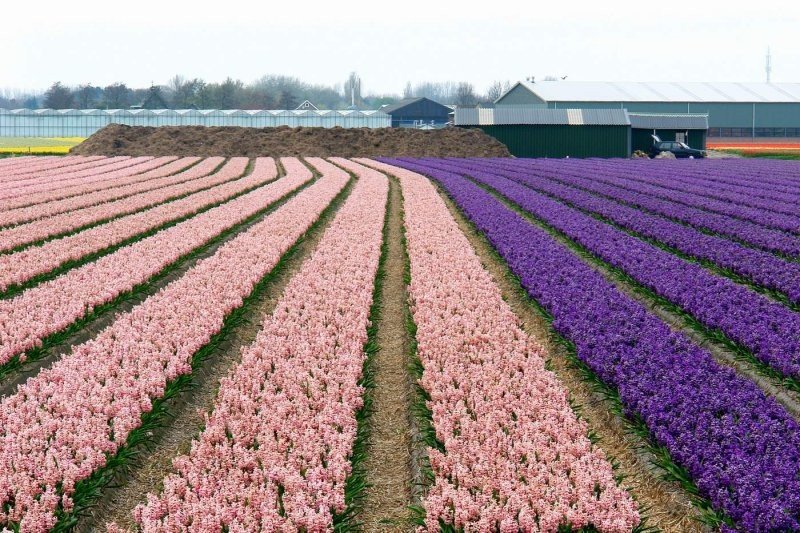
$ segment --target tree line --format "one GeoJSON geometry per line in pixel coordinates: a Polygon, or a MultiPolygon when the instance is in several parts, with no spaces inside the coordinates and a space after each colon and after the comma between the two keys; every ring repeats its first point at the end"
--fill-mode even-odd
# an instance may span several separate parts
{"type": "Polygon", "coordinates": [[[131,107],[185,109],[294,109],[307,100],[320,109],[346,109],[354,106],[360,109],[378,109],[382,106],[395,103],[403,98],[427,97],[446,105],[473,105],[493,102],[510,86],[509,82],[495,82],[484,91],[479,93],[470,82],[437,82],[407,83],[402,94],[374,94],[362,92],[362,81],[358,74],[353,71],[341,85],[310,84],[296,77],[281,75],[267,75],[247,84],[229,77],[221,82],[207,82],[200,78],[188,78],[181,75],[174,76],[165,84],[142,88],[133,88],[122,82],[101,86],[87,83],[72,87],[56,81],[43,93],[30,93],[0,89],[0,108],[99,109],[122,109],[131,107]]]}

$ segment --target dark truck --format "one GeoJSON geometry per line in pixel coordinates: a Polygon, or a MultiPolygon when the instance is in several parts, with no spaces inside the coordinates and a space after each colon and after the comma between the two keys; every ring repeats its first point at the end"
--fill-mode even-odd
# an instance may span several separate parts
{"type": "Polygon", "coordinates": [[[707,155],[705,151],[692,148],[684,143],[676,141],[662,141],[657,136],[653,135],[654,143],[650,151],[650,157],[653,158],[663,152],[670,152],[675,155],[676,158],[703,158],[707,155]]]}

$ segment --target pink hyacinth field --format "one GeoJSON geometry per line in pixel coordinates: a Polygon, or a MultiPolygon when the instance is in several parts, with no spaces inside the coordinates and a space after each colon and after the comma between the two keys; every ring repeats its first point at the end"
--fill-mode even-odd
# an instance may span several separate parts
{"type": "Polygon", "coordinates": [[[65,156],[0,160],[0,531],[286,532],[381,531],[505,532],[790,531],[800,528],[800,213],[800,173],[790,164],[480,159],[65,156]]]}

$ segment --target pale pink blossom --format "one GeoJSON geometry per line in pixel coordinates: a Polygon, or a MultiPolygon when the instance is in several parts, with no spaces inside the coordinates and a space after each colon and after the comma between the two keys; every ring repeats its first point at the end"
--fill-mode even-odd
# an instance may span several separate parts
{"type": "MultiPolygon", "coordinates": [[[[165,157],[152,161],[162,165],[154,169],[120,178],[114,181],[112,186],[96,191],[92,185],[88,186],[89,192],[82,192],[80,187],[74,188],[73,194],[66,198],[61,189],[44,193],[23,196],[15,199],[19,203],[26,206],[14,208],[7,206],[5,211],[0,211],[0,227],[17,224],[113,200],[134,194],[179,183],[200,177],[190,169],[184,170],[201,159],[197,157],[186,157],[179,159],[172,157],[165,157]]],[[[214,167],[210,167],[205,174],[210,173],[214,167]]]]}
{"type": "Polygon", "coordinates": [[[314,222],[323,210],[344,187],[348,177],[338,172],[328,173],[273,212],[222,246],[210,257],[200,261],[182,276],[126,313],[118,315],[115,321],[92,340],[76,346],[60,360],[19,386],[16,392],[0,401],[0,524],[19,523],[23,531],[42,532],[54,526],[57,508],[69,504],[76,483],[105,465],[107,456],[114,455],[133,429],[139,427],[142,415],[152,409],[152,401],[162,396],[168,383],[190,372],[191,357],[220,330],[227,315],[241,305],[259,280],[270,271],[288,249],[314,222]]]}
{"type": "MultiPolygon", "coordinates": [[[[14,253],[0,255],[0,291],[7,289],[10,285],[21,284],[38,275],[46,273],[71,260],[77,260],[89,254],[99,251],[171,221],[190,215],[203,208],[224,202],[232,196],[275,179],[276,168],[271,159],[259,158],[251,174],[239,179],[235,179],[239,174],[240,166],[227,164],[214,174],[214,180],[223,180],[223,183],[176,200],[121,217],[80,232],[46,242],[39,246],[29,247],[14,253]]],[[[202,163],[186,172],[200,170],[206,165],[202,163]]],[[[304,166],[300,172],[310,178],[310,174],[304,166]]],[[[210,171],[218,165],[212,163],[206,168],[210,171]]]]}
{"type": "MultiPolygon", "coordinates": [[[[0,230],[0,251],[5,251],[57,235],[64,234],[85,226],[141,210],[230,180],[241,175],[247,166],[248,158],[231,158],[227,164],[230,167],[227,172],[220,172],[184,183],[180,183],[112,201],[75,210],[36,220],[0,230]]],[[[210,169],[222,162],[224,158],[209,158],[198,165],[197,171],[201,175],[207,174],[210,169]]]]}
{"type": "MultiPolygon", "coordinates": [[[[165,477],[163,493],[148,496],[148,502],[136,508],[135,517],[143,531],[278,531],[331,531],[334,514],[345,510],[344,486],[351,469],[349,460],[357,430],[356,413],[363,404],[360,380],[375,276],[379,261],[389,181],[378,172],[362,170],[352,192],[299,272],[294,275],[254,343],[244,350],[241,361],[222,382],[213,412],[208,416],[203,433],[193,442],[190,454],[174,459],[175,472],[165,477]]],[[[310,162],[325,174],[337,171],[327,162],[310,158],[310,162]]]]}

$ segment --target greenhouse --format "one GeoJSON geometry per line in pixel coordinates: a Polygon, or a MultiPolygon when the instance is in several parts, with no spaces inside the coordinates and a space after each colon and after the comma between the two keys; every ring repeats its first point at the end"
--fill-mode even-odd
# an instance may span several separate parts
{"type": "Polygon", "coordinates": [[[109,124],[120,124],[134,126],[231,126],[264,128],[281,126],[300,127],[385,128],[391,126],[391,116],[380,111],[344,110],[340,111],[328,110],[179,110],[119,109],[107,110],[89,109],[85,110],[67,109],[62,110],[44,109],[18,109],[12,110],[0,109],[0,137],[87,137],[109,124]]]}

